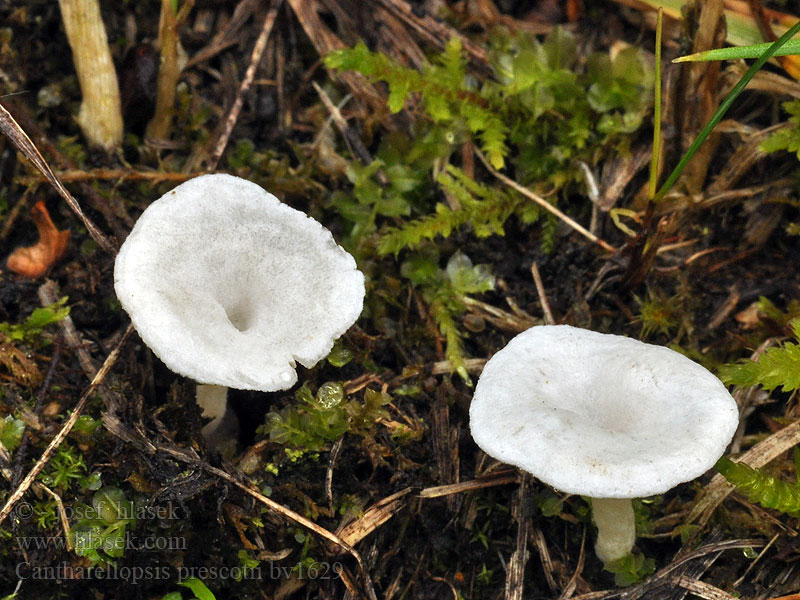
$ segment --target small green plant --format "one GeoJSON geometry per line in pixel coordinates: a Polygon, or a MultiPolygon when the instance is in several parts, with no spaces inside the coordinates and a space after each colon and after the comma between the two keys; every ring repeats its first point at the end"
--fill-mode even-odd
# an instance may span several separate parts
{"type": "Polygon", "coordinates": [[[40,335],[44,328],[63,319],[69,314],[70,308],[65,305],[68,299],[66,296],[46,307],[36,308],[22,323],[18,324],[0,323],[0,333],[4,334],[8,340],[13,341],[32,342],[36,337],[40,335]]]}
{"type": "MultiPolygon", "coordinates": [[[[215,594],[199,579],[193,577],[179,582],[177,584],[188,588],[192,592],[192,596],[186,600],[216,600],[215,594]]],[[[162,600],[183,600],[183,595],[177,591],[175,592],[171,592],[162,597],[162,600]]]]}
{"type": "Polygon", "coordinates": [[[674,329],[678,326],[681,307],[680,298],[676,297],[667,298],[657,292],[649,292],[646,299],[642,299],[636,296],[633,297],[639,306],[638,322],[641,323],[641,336],[644,340],[655,333],[659,333],[669,337],[674,329]]]}
{"type": "Polygon", "coordinates": [[[57,508],[56,502],[53,499],[49,498],[45,501],[39,501],[34,504],[33,510],[35,517],[35,521],[38,527],[43,530],[46,530],[53,526],[58,521],[57,508]]]}
{"type": "MultiPolygon", "coordinates": [[[[785,393],[800,389],[800,344],[788,342],[777,348],[771,348],[762,353],[757,361],[749,360],[743,360],[737,363],[724,365],[719,368],[719,376],[725,384],[741,387],[748,387],[760,384],[767,392],[780,387],[785,393]]],[[[791,322],[791,327],[795,337],[800,341],[800,319],[791,322]]]]}
{"type": "Polygon", "coordinates": [[[563,509],[564,499],[550,488],[545,488],[533,496],[533,504],[541,513],[545,517],[553,517],[559,515],[563,509]]]}
{"type": "Polygon", "coordinates": [[[59,152],[69,160],[81,168],[86,165],[87,157],[86,144],[77,136],[62,136],[57,136],[56,143],[59,152]]]}
{"type": "Polygon", "coordinates": [[[786,125],[771,135],[761,143],[760,149],[764,152],[769,153],[780,151],[787,151],[796,155],[800,161],[800,100],[791,100],[781,104],[783,109],[789,116],[786,125]]]}
{"type": "Polygon", "coordinates": [[[637,499],[633,501],[634,513],[637,536],[652,534],[655,528],[652,518],[653,508],[661,504],[663,498],[660,496],[644,499],[637,499]]]}
{"type": "Polygon", "coordinates": [[[389,86],[388,109],[395,113],[407,106],[413,118],[413,142],[393,133],[391,144],[383,145],[376,161],[365,167],[352,162],[349,175],[354,187],[352,197],[342,192],[334,196],[333,204],[341,216],[355,224],[348,243],[351,248],[378,229],[377,216],[398,219],[377,246],[381,254],[395,253],[470,224],[477,235],[502,234],[504,222],[514,214],[528,225],[539,218],[540,210],[511,191],[477,182],[453,164],[452,157],[468,143],[481,149],[496,169],[513,165],[516,179],[523,184],[547,185],[557,192],[584,178],[579,162],[594,164],[605,154],[625,152],[629,134],[639,128],[651,104],[652,69],[638,49],[628,48],[614,55],[599,53],[591,56],[585,69],[578,68],[577,40],[571,33],[557,27],[542,43],[532,36],[499,34],[492,38],[490,53],[493,77],[480,80],[468,72],[459,39],[454,37],[428,67],[421,71],[401,66],[383,54],[372,52],[363,44],[328,55],[325,60],[328,68],[358,71],[373,81],[385,81],[389,86]],[[429,182],[437,182],[449,200],[447,205],[438,201],[429,182]],[[387,151],[400,140],[403,151],[387,151]],[[414,216],[417,220],[404,224],[402,217],[414,216]]]}
{"type": "MultiPolygon", "coordinates": [[[[437,181],[445,192],[458,201],[458,208],[453,208],[443,203],[438,203],[433,213],[407,223],[399,227],[388,227],[381,237],[378,246],[378,252],[383,255],[392,253],[396,255],[402,250],[417,248],[426,240],[432,240],[439,236],[448,238],[454,230],[469,225],[476,237],[486,237],[493,234],[504,235],[503,226],[511,215],[516,215],[523,223],[532,224],[540,217],[542,211],[537,205],[527,200],[518,193],[476,182],[460,169],[452,165],[447,165],[445,171],[439,174],[437,181]]],[[[542,243],[546,250],[552,248],[553,236],[544,238],[542,243]]]]}
{"type": "Polygon", "coordinates": [[[11,452],[17,449],[20,445],[25,428],[24,422],[10,415],[6,415],[0,422],[0,442],[4,448],[11,452]]]}
{"type": "Polygon", "coordinates": [[[30,355],[29,349],[21,348],[17,345],[24,344],[32,345],[36,342],[41,341],[39,337],[45,327],[59,321],[67,316],[70,309],[65,304],[68,297],[64,297],[49,306],[35,309],[22,323],[12,324],[5,322],[0,323],[0,362],[10,373],[15,381],[24,385],[37,385],[42,377],[37,365],[30,355]]]}
{"type": "Polygon", "coordinates": [[[494,534],[494,529],[498,524],[507,522],[509,515],[509,508],[505,503],[498,500],[494,490],[489,489],[476,498],[476,510],[478,517],[473,524],[472,535],[470,539],[470,543],[478,542],[488,550],[494,534]]]}
{"type": "MultiPolygon", "coordinates": [[[[780,151],[787,151],[795,154],[800,161],[800,100],[793,100],[782,103],[783,110],[790,115],[785,126],[774,133],[761,143],[760,149],[764,152],[769,153],[780,151]]],[[[800,222],[791,222],[786,225],[786,231],[791,235],[800,235],[800,222]]],[[[788,198],[780,201],[792,205],[796,208],[800,208],[800,202],[796,199],[788,198]]]]}
{"type": "MultiPolygon", "coordinates": [[[[742,46],[730,47],[708,50],[681,57],[672,61],[677,63],[682,62],[697,62],[721,60],[734,60],[750,58],[759,58],[776,45],[773,41],[764,43],[742,46]]],[[[798,32],[792,31],[785,42],[773,52],[769,54],[776,57],[781,56],[795,55],[800,53],[800,40],[788,39],[798,32]]]]}
{"type": "Polygon", "coordinates": [[[470,539],[470,542],[478,542],[483,546],[485,550],[489,550],[489,539],[491,522],[487,520],[481,524],[474,527],[473,534],[470,539]]]}
{"type": "MultiPolygon", "coordinates": [[[[1,598],[0,599],[1,600],[15,600],[19,598],[17,591],[16,591],[1,598]]],[[[18,582],[17,587],[18,590],[20,586],[18,582]]]]}
{"type": "Polygon", "coordinates": [[[81,438],[89,438],[97,432],[101,424],[100,420],[94,418],[89,415],[84,414],[84,415],[79,416],[71,432],[70,433],[81,438]]]}
{"type": "Polygon", "coordinates": [[[362,517],[364,513],[364,501],[356,495],[346,493],[339,496],[334,506],[334,510],[341,516],[349,515],[351,517],[358,519],[362,517]]]}
{"type": "Polygon", "coordinates": [[[351,191],[340,190],[331,195],[330,205],[346,223],[347,234],[342,241],[344,247],[362,260],[372,259],[374,238],[380,224],[379,219],[395,219],[409,216],[415,207],[420,211],[427,211],[434,199],[434,189],[430,174],[436,161],[452,151],[452,143],[447,141],[441,131],[435,128],[426,132],[422,130],[416,140],[399,133],[389,134],[383,139],[374,159],[368,166],[354,160],[349,163],[346,174],[353,187],[351,191]]]}
{"type": "MultiPolygon", "coordinates": [[[[794,517],[800,516],[800,485],[783,481],[767,473],[765,469],[754,469],[746,464],[734,462],[723,456],[716,464],[716,468],[728,481],[736,486],[736,490],[743,495],[751,502],[755,502],[766,508],[775,509],[794,517]]],[[[795,448],[795,464],[796,468],[800,457],[800,453],[795,448]]]]}
{"type": "Polygon", "coordinates": [[[365,436],[372,428],[377,420],[389,416],[384,407],[392,398],[387,394],[376,391],[369,388],[365,389],[363,403],[353,399],[345,399],[343,387],[339,382],[328,382],[319,387],[315,395],[307,382],[294,394],[298,404],[268,413],[266,423],[259,428],[259,433],[268,435],[270,440],[286,446],[287,455],[295,461],[305,454],[323,451],[331,443],[347,432],[365,436]]]}
{"type": "Polygon", "coordinates": [[[47,472],[40,476],[42,483],[52,488],[57,488],[63,491],[68,489],[72,483],[83,478],[86,470],[86,465],[82,454],[72,447],[64,443],[58,450],[52,460],[48,463],[49,469],[47,472]]]}
{"type": "Polygon", "coordinates": [[[226,153],[226,159],[229,167],[235,170],[253,166],[254,159],[256,155],[255,145],[252,140],[245,138],[240,138],[236,143],[232,152],[226,153]]]}
{"type": "Polygon", "coordinates": [[[344,366],[352,360],[354,356],[352,351],[345,346],[344,342],[340,338],[334,342],[333,347],[327,357],[327,362],[333,366],[339,368],[344,366]]]}
{"type": "Polygon", "coordinates": [[[329,68],[358,71],[374,81],[386,81],[390,91],[387,103],[391,112],[401,111],[412,92],[421,95],[425,111],[436,122],[458,123],[481,140],[484,150],[497,168],[501,168],[508,150],[505,144],[509,126],[502,118],[502,112],[495,112],[487,99],[470,87],[466,80],[466,72],[460,38],[451,38],[443,52],[428,69],[421,73],[414,69],[402,67],[383,54],[371,52],[363,42],[352,48],[335,52],[326,57],[325,62],[329,68]]]}
{"type": "Polygon", "coordinates": [[[259,432],[269,435],[270,440],[295,449],[301,449],[306,452],[318,452],[345,432],[348,428],[347,413],[340,405],[344,397],[343,387],[337,382],[329,382],[321,386],[316,395],[313,394],[307,381],[294,395],[298,406],[286,407],[279,411],[272,411],[267,416],[265,425],[260,426],[259,432]]]}
{"type": "Polygon", "coordinates": [[[452,37],[441,55],[434,57],[432,64],[421,72],[400,66],[384,55],[372,52],[362,43],[353,48],[334,52],[325,58],[328,68],[358,71],[374,81],[385,81],[389,87],[388,108],[393,112],[399,112],[413,94],[418,96],[425,113],[434,124],[445,129],[453,142],[472,136],[496,169],[504,168],[512,145],[518,149],[517,166],[528,165],[528,173],[541,172],[541,164],[531,158],[544,158],[546,176],[551,176],[582,151],[610,134],[629,133],[639,127],[648,106],[652,74],[638,49],[625,50],[613,58],[607,55],[596,55],[590,58],[590,66],[583,74],[574,69],[577,57],[575,36],[558,27],[541,43],[532,36],[498,34],[491,40],[495,80],[478,81],[467,73],[460,40],[452,37]]]}
{"type": "Polygon", "coordinates": [[[456,320],[465,310],[464,299],[470,295],[494,289],[494,279],[486,265],[473,265],[469,257],[459,251],[451,256],[445,269],[440,269],[438,265],[438,253],[433,248],[428,251],[417,253],[404,262],[401,268],[402,274],[420,289],[423,297],[428,304],[432,315],[446,341],[445,356],[451,363],[451,367],[466,383],[471,384],[464,361],[463,338],[456,320]]]}
{"type": "Polygon", "coordinates": [[[494,575],[494,571],[488,568],[484,562],[481,566],[481,570],[476,574],[475,579],[477,584],[481,586],[489,586],[491,583],[494,575]]]}
{"type": "Polygon", "coordinates": [[[248,551],[244,549],[238,550],[237,556],[241,569],[236,569],[234,577],[237,581],[241,581],[243,574],[248,571],[253,570],[259,567],[260,561],[256,558],[251,557],[248,551]]]}
{"type": "Polygon", "coordinates": [[[623,557],[605,564],[603,569],[614,574],[615,584],[620,587],[626,587],[641,582],[655,572],[655,561],[651,558],[645,558],[645,556],[639,553],[631,553],[623,557]]]}
{"type": "MultiPolygon", "coordinates": [[[[800,344],[786,341],[782,346],[768,349],[759,356],[757,361],[751,360],[743,360],[733,364],[721,365],[718,374],[724,383],[741,387],[748,387],[759,385],[767,391],[772,391],[780,388],[784,392],[792,392],[800,388],[800,344]]],[[[770,474],[766,468],[754,469],[746,464],[734,462],[723,456],[716,464],[716,469],[730,482],[736,486],[736,490],[750,500],[766,508],[775,509],[795,517],[800,516],[800,485],[783,481],[770,474]]],[[[766,299],[762,298],[759,302],[759,309],[771,319],[780,324],[790,326],[796,339],[800,341],[800,319],[795,319],[786,323],[789,314],[796,310],[797,306],[790,306],[787,313],[782,312],[766,299]]],[[[795,473],[800,463],[800,451],[795,447],[795,473]]]]}
{"type": "Polygon", "coordinates": [[[93,565],[110,562],[122,556],[126,547],[127,532],[136,522],[133,502],[126,499],[124,492],[120,489],[112,486],[106,486],[94,493],[91,507],[84,505],[80,507],[84,518],[80,519],[71,529],[70,534],[74,550],[77,555],[87,557],[93,565]]]}

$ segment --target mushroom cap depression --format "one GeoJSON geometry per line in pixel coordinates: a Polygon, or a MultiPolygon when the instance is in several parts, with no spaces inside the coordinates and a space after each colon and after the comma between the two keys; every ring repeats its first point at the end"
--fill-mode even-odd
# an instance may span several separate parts
{"type": "Polygon", "coordinates": [[[365,281],[352,256],[337,245],[330,232],[315,220],[286,205],[254,183],[233,176],[216,174],[197,177],[181,184],[151,204],[140,217],[117,256],[114,273],[116,294],[142,339],[171,370],[200,382],[259,391],[286,389],[297,381],[296,361],[309,368],[329,353],[335,339],[344,333],[362,313],[365,281]]]}
{"type": "Polygon", "coordinates": [[[488,361],[477,384],[470,409],[470,429],[475,442],[491,456],[519,467],[561,491],[601,498],[634,498],[663,493],[678,484],[696,478],[709,469],[724,452],[738,426],[738,407],[724,385],[709,371],[673,350],[627,338],[562,325],[532,327],[514,338],[488,361]]]}

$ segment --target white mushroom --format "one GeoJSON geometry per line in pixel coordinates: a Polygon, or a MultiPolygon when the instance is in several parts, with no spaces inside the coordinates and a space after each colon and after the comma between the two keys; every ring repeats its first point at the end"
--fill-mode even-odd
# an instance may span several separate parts
{"type": "Polygon", "coordinates": [[[598,532],[596,553],[606,564],[630,553],[635,539],[634,515],[630,499],[663,493],[680,483],[698,477],[712,467],[728,445],[738,425],[737,405],[725,387],[711,372],[675,351],[623,337],[563,325],[534,327],[518,335],[488,361],[478,381],[470,409],[470,429],[477,444],[492,457],[521,468],[561,491],[590,496],[598,532]]]}
{"type": "MultiPolygon", "coordinates": [[[[257,185],[237,177],[218,174],[201,176],[183,183],[152,203],[142,214],[118,254],[115,265],[115,292],[142,339],[171,370],[201,383],[247,390],[274,391],[291,387],[297,381],[296,362],[310,368],[329,353],[333,344],[357,319],[363,307],[364,279],[352,256],[336,244],[330,232],[315,220],[284,204],[257,185]]],[[[210,398],[203,410],[215,419],[225,405],[224,389],[202,390],[198,396],[210,398]]]]}

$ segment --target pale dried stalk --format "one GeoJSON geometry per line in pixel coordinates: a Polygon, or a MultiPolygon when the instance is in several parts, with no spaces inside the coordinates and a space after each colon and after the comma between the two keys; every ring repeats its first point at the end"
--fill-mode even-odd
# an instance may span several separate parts
{"type": "Polygon", "coordinates": [[[531,478],[528,474],[522,473],[519,479],[520,483],[512,504],[512,516],[517,523],[517,531],[515,549],[510,558],[506,572],[504,595],[504,600],[523,600],[524,576],[525,566],[529,557],[527,549],[528,534],[530,526],[530,520],[524,513],[524,504],[528,485],[531,478]]]}
{"type": "MultiPolygon", "coordinates": [[[[761,467],[800,442],[800,418],[761,441],[739,457],[736,461],[756,469],[761,467]]],[[[730,483],[718,472],[705,487],[701,496],[690,512],[685,523],[691,523],[695,522],[701,526],[705,525],[716,508],[736,487],[730,483]]]]}
{"type": "Polygon", "coordinates": [[[59,0],[63,23],[73,55],[73,60],[78,77],[82,95],[82,101],[77,121],[90,144],[100,146],[108,150],[121,144],[123,133],[123,125],[119,87],[116,73],[109,49],[107,37],[100,11],[98,0],[59,0]]]}
{"type": "Polygon", "coordinates": [[[194,4],[194,0],[185,0],[176,15],[170,0],[162,0],[159,27],[159,35],[160,63],[157,84],[157,92],[155,114],[147,126],[145,136],[149,140],[159,141],[168,139],[174,113],[178,82],[182,71],[182,66],[179,61],[180,51],[179,31],[194,4]]]}
{"type": "Polygon", "coordinates": [[[542,309],[545,321],[547,325],[555,325],[556,323],[548,301],[537,263],[534,261],[531,266],[531,271],[542,309]]]}
{"type": "Polygon", "coordinates": [[[476,148],[475,153],[490,173],[506,185],[510,187],[554,215],[573,229],[594,243],[600,246],[605,250],[609,252],[615,253],[616,249],[600,238],[586,229],[547,201],[527,188],[523,186],[496,170],[488,161],[481,151],[476,148]]]}

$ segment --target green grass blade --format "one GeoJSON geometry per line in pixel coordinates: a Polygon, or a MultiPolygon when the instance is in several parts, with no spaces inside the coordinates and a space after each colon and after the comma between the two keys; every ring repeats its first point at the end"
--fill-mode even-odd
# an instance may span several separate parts
{"type": "Polygon", "coordinates": [[[779,49],[785,45],[800,29],[800,21],[789,29],[777,40],[773,43],[768,45],[767,50],[763,52],[737,83],[719,107],[707,124],[705,125],[662,186],[653,198],[653,202],[659,202],[676,182],[691,159],[716,126],[722,119],[738,96],[754,76],[775,53],[779,49]]]}
{"type": "Polygon", "coordinates": [[[661,83],[661,64],[663,8],[659,7],[657,14],[655,49],[654,92],[654,120],[653,143],[651,162],[650,168],[649,189],[648,194],[650,198],[654,197],[657,187],[658,168],[660,153],[661,125],[661,94],[662,90],[661,83]]]}
{"type": "MultiPolygon", "coordinates": [[[[763,53],[769,49],[772,43],[771,42],[746,46],[715,49],[683,56],[673,59],[672,63],[693,62],[701,62],[723,60],[730,60],[756,58],[760,57],[763,53]]],[[[788,41],[780,48],[775,51],[771,56],[784,56],[800,54],[800,39],[793,39],[788,41]]]]}

